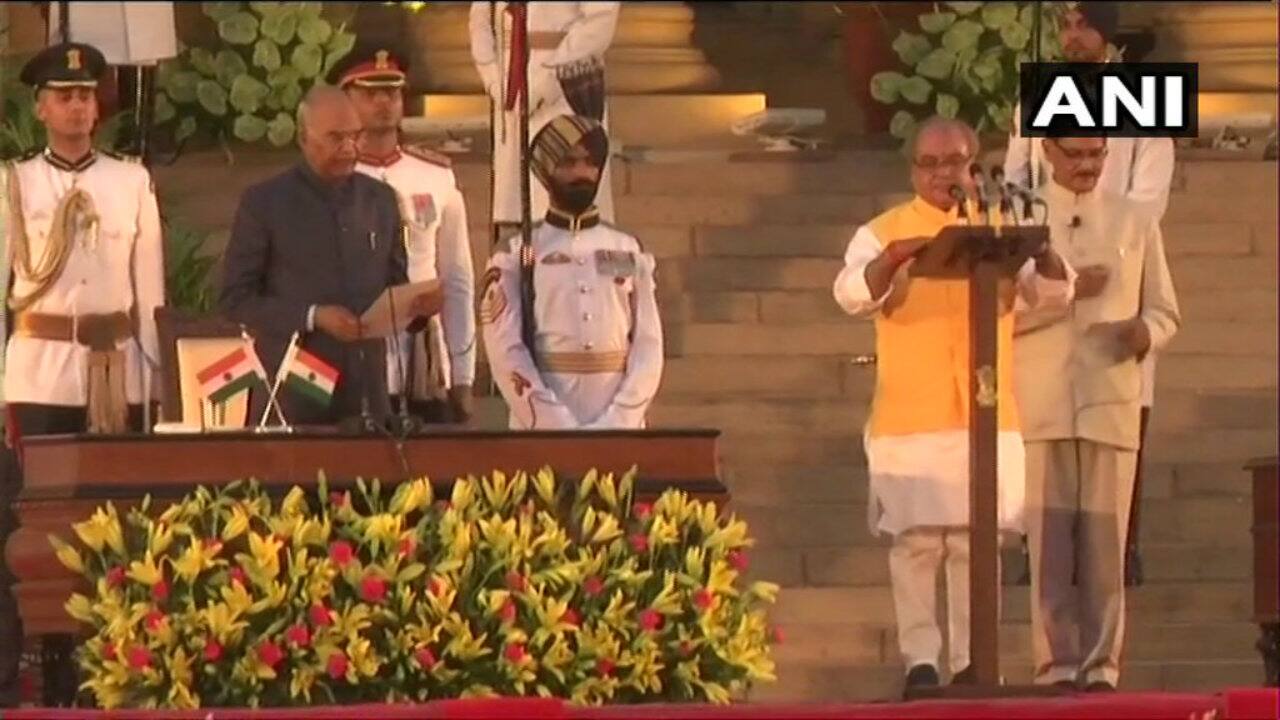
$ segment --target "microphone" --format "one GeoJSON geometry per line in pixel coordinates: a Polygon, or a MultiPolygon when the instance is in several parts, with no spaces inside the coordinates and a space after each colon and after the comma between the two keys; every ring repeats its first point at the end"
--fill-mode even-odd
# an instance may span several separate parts
{"type": "MultiPolygon", "coordinates": [[[[391,339],[392,347],[395,357],[396,369],[400,382],[400,400],[395,420],[391,421],[396,427],[396,434],[404,437],[418,429],[418,422],[409,414],[408,407],[410,395],[410,389],[405,360],[401,343],[401,333],[398,327],[396,308],[394,298],[396,293],[392,292],[388,296],[392,330],[391,339]]],[[[401,222],[401,239],[404,246],[408,247],[410,230],[407,224],[401,222]]]]}
{"type": "Polygon", "coordinates": [[[968,198],[965,192],[961,186],[957,184],[953,184],[949,190],[949,194],[958,204],[960,211],[959,215],[963,218],[966,224],[972,224],[968,211],[968,198]]]}
{"type": "Polygon", "coordinates": [[[998,212],[1003,222],[1008,215],[1012,220],[1013,224],[1017,225],[1017,216],[1014,210],[1011,196],[1007,190],[1007,184],[1004,180],[1004,172],[1002,166],[998,165],[993,165],[990,175],[999,195],[998,212]]]}
{"type": "Polygon", "coordinates": [[[990,224],[989,202],[985,184],[985,178],[982,169],[978,163],[973,163],[970,167],[970,174],[971,178],[974,182],[975,190],[978,197],[978,203],[977,210],[980,215],[984,216],[983,224],[990,224]]]}

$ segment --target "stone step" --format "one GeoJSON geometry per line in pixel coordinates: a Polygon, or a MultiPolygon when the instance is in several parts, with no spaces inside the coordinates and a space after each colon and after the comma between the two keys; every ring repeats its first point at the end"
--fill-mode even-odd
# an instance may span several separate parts
{"type": "Polygon", "coordinates": [[[1242,217],[1241,208],[1258,207],[1267,207],[1275,203],[1275,177],[1268,182],[1232,185],[1228,197],[1221,194],[1187,192],[1172,194],[1162,225],[1183,223],[1232,222],[1242,217]]]}
{"type": "Polygon", "coordinates": [[[875,348],[875,332],[871,321],[851,319],[842,323],[819,324],[758,324],[724,323],[688,324],[673,328],[665,335],[675,353],[684,356],[706,355],[727,356],[777,356],[781,351],[793,356],[828,356],[847,359],[856,355],[873,353],[875,348]]]}
{"type": "Polygon", "coordinates": [[[1185,323],[1161,355],[1201,355],[1205,354],[1224,355],[1241,355],[1253,357],[1275,356],[1277,352],[1277,325],[1274,320],[1245,320],[1193,323],[1185,323]]]}
{"type": "Polygon", "coordinates": [[[1158,383],[1156,408],[1152,414],[1150,432],[1166,433],[1185,432],[1204,427],[1242,429],[1276,427],[1280,422],[1280,402],[1274,389],[1242,393],[1215,393],[1192,390],[1162,388],[1158,383]]]}
{"type": "Polygon", "coordinates": [[[1274,358],[1262,357],[1234,356],[1214,354],[1190,355],[1175,354],[1161,358],[1158,364],[1158,388],[1168,388],[1201,390],[1213,392],[1239,390],[1269,390],[1278,387],[1277,365],[1274,358]]]}
{"type": "Polygon", "coordinates": [[[661,393],[664,398],[712,397],[759,398],[828,398],[842,389],[843,373],[842,362],[833,358],[759,357],[744,365],[739,359],[713,356],[667,358],[665,362],[661,393]]]}
{"type": "Polygon", "coordinates": [[[1192,543],[1151,543],[1143,542],[1140,547],[1145,579],[1148,583],[1205,581],[1251,581],[1253,572],[1252,549],[1250,545],[1220,546],[1208,546],[1192,543]]]}
{"type": "Polygon", "coordinates": [[[800,155],[794,160],[781,159],[757,162],[715,159],[675,164],[656,163],[628,163],[626,192],[631,194],[750,195],[772,195],[822,193],[870,194],[892,189],[906,190],[909,186],[906,167],[900,155],[891,151],[863,151],[839,154],[835,160],[805,162],[800,155]]]}
{"type": "Polygon", "coordinates": [[[764,259],[758,258],[694,258],[685,264],[685,282],[688,289],[696,291],[791,290],[811,290],[824,289],[829,291],[843,264],[840,260],[811,258],[764,259]]]}
{"type": "Polygon", "coordinates": [[[1141,509],[1140,531],[1142,542],[1191,544],[1201,548],[1234,548],[1251,546],[1250,521],[1252,510],[1249,499],[1244,497],[1146,499],[1141,509]]]}
{"type": "Polygon", "coordinates": [[[699,226],[694,228],[694,253],[701,257],[808,257],[841,258],[857,227],[853,222],[836,224],[793,225],[763,224],[743,227],[729,226],[699,226]]]}
{"type": "Polygon", "coordinates": [[[1277,194],[1277,178],[1274,165],[1264,162],[1254,162],[1199,160],[1180,163],[1176,175],[1180,176],[1179,187],[1171,192],[1171,206],[1185,195],[1197,195],[1215,197],[1220,203],[1225,198],[1238,198],[1241,188],[1261,194],[1268,194],[1274,198],[1277,194]]]}
{"type": "Polygon", "coordinates": [[[723,474],[725,483],[729,487],[734,509],[739,504],[747,506],[778,506],[790,504],[806,505],[832,503],[839,504],[866,503],[868,486],[866,465],[853,463],[824,465],[800,464],[784,467],[757,464],[747,465],[730,461],[725,465],[723,474]]]}
{"type": "Polygon", "coordinates": [[[1253,289],[1222,288],[1216,289],[1185,290],[1178,284],[1178,299],[1185,329],[1207,321],[1227,321],[1242,320],[1246,321],[1275,320],[1277,312],[1276,289],[1253,289]]]}
{"type": "Polygon", "coordinates": [[[1236,256],[1252,254],[1254,246],[1254,230],[1248,223],[1234,222],[1211,223],[1193,222],[1166,224],[1163,230],[1163,239],[1167,257],[1182,256],[1222,255],[1236,256]]]}
{"type": "Polygon", "coordinates": [[[1170,434],[1154,434],[1148,438],[1148,450],[1152,457],[1157,457],[1166,462],[1244,462],[1250,458],[1275,454],[1277,445],[1276,428],[1272,426],[1264,429],[1210,429],[1170,434]]]}
{"type": "Polygon", "coordinates": [[[848,195],[828,192],[803,195],[761,196],[728,195],[720,196],[660,195],[626,195],[615,198],[617,221],[623,227],[645,224],[741,226],[761,223],[784,224],[844,224],[865,222],[879,211],[881,199],[866,195],[848,195]]]}
{"type": "Polygon", "coordinates": [[[757,401],[729,398],[720,401],[702,402],[679,402],[669,398],[657,403],[649,415],[650,423],[655,426],[676,427],[714,427],[733,432],[751,431],[775,433],[781,435],[840,435],[853,438],[860,437],[865,418],[865,408],[844,399],[801,401],[757,401]]]}

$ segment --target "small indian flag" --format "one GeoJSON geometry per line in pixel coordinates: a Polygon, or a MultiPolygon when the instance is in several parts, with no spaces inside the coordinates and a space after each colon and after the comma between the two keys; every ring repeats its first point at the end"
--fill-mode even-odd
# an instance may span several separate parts
{"type": "Polygon", "coordinates": [[[256,387],[266,387],[266,373],[255,353],[247,343],[214,362],[197,373],[197,378],[202,396],[211,403],[217,404],[224,402],[238,393],[256,387]]]}
{"type": "Polygon", "coordinates": [[[337,370],[315,355],[307,351],[299,345],[294,343],[285,359],[283,366],[286,370],[285,385],[318,403],[327,406],[331,401],[339,374],[337,370]]]}

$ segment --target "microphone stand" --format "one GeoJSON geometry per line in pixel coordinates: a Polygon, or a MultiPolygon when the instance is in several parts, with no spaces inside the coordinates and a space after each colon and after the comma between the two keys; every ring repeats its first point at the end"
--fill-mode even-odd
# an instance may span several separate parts
{"type": "MultiPolygon", "coordinates": [[[[393,292],[389,296],[389,303],[392,331],[391,340],[396,360],[397,372],[400,380],[401,394],[399,406],[395,418],[391,421],[393,433],[399,437],[403,438],[421,429],[417,419],[411,416],[408,411],[408,404],[410,396],[410,390],[401,343],[393,292]]],[[[407,239],[408,229],[407,225],[402,224],[401,228],[402,238],[407,239]]]]}
{"type": "Polygon", "coordinates": [[[359,368],[360,415],[344,419],[341,423],[341,427],[344,432],[355,434],[375,434],[379,432],[379,424],[373,416],[371,411],[367,377],[369,369],[366,353],[363,330],[361,330],[360,337],[356,342],[359,368]]]}

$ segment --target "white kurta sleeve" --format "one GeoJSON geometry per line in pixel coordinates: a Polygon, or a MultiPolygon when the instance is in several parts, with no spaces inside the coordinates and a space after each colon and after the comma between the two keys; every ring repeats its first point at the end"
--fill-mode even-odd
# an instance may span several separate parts
{"type": "Polygon", "coordinates": [[[462,193],[454,186],[442,208],[441,223],[437,233],[437,272],[442,284],[444,299],[443,321],[445,340],[450,359],[451,387],[473,385],[475,373],[475,358],[474,275],[470,247],[465,202],[462,193]]]}
{"type": "Polygon", "coordinates": [[[528,348],[524,344],[521,331],[522,304],[518,259],[510,253],[499,252],[490,260],[485,274],[481,316],[486,353],[494,381],[502,394],[516,422],[516,429],[576,429],[581,425],[571,411],[542,380],[528,348]]]}
{"type": "Polygon", "coordinates": [[[586,426],[593,429],[626,428],[644,428],[645,414],[659,387],[664,365],[664,342],[660,316],[656,299],[655,259],[651,254],[643,253],[638,255],[636,283],[633,293],[634,320],[630,347],[628,352],[625,377],[610,404],[599,417],[586,426]]]}
{"type": "Polygon", "coordinates": [[[138,167],[138,209],[132,263],[134,297],[139,320],[139,331],[141,347],[147,359],[148,371],[155,372],[159,365],[159,344],[154,311],[165,304],[165,275],[163,251],[163,239],[156,197],[150,175],[145,169],[138,167]]]}
{"type": "Polygon", "coordinates": [[[1144,203],[1149,203],[1155,210],[1157,219],[1162,217],[1167,207],[1175,162],[1175,147],[1172,138],[1135,139],[1135,152],[1130,178],[1130,186],[1126,195],[1131,199],[1144,203]]]}
{"type": "Polygon", "coordinates": [[[474,63],[483,83],[486,93],[492,97],[496,97],[499,77],[502,70],[499,66],[493,25],[491,15],[493,5],[489,2],[477,1],[471,3],[469,17],[470,50],[474,63]]]}
{"type": "Polygon", "coordinates": [[[856,317],[863,317],[877,312],[881,307],[893,288],[891,287],[880,298],[872,298],[865,276],[866,267],[883,252],[882,244],[868,226],[863,225],[855,233],[846,250],[844,258],[844,266],[834,282],[833,293],[835,300],[845,312],[856,317]]]}
{"type": "Polygon", "coordinates": [[[556,66],[581,60],[590,57],[602,57],[611,44],[614,36],[621,8],[621,2],[578,2],[580,15],[564,28],[566,35],[546,65],[556,66]]]}
{"type": "Polygon", "coordinates": [[[1158,223],[1153,221],[1147,233],[1143,269],[1142,294],[1140,304],[1140,316],[1150,331],[1151,344],[1150,351],[1158,352],[1167,345],[1179,328],[1181,320],[1177,298],[1164,250],[1162,235],[1158,223]]]}

